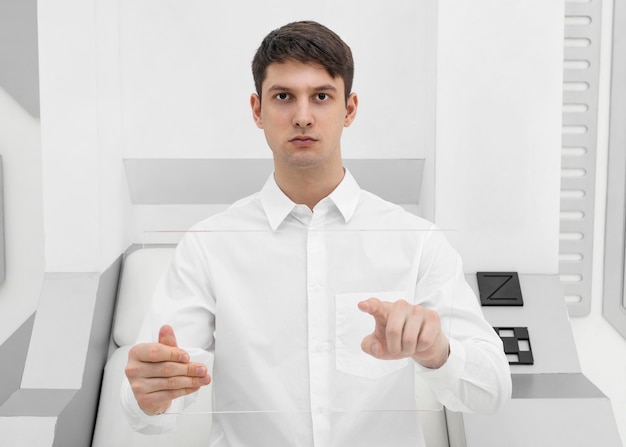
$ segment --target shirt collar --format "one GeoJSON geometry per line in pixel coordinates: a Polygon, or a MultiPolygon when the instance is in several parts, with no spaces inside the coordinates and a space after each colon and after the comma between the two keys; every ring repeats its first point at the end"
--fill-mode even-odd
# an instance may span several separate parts
{"type": "Polygon", "coordinates": [[[341,182],[329,196],[341,213],[346,223],[352,218],[356,210],[361,190],[358,184],[348,169],[345,169],[345,175],[341,182]]]}
{"type": "MultiPolygon", "coordinates": [[[[266,182],[260,193],[261,204],[267,217],[272,230],[276,230],[292,211],[296,204],[284,194],[275,181],[273,173],[266,182]]],[[[344,218],[345,222],[349,221],[355,213],[358,202],[361,189],[352,175],[346,168],[344,177],[340,183],[328,197],[333,202],[344,218]]]]}

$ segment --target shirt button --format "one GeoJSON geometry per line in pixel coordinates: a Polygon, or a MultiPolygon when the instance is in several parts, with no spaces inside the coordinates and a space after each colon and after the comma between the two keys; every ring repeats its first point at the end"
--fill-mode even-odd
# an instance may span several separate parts
{"type": "Polygon", "coordinates": [[[317,284],[313,284],[312,286],[311,284],[311,291],[314,293],[318,293],[322,292],[323,288],[321,285],[317,284]]]}
{"type": "Polygon", "coordinates": [[[326,352],[330,351],[331,347],[331,343],[319,343],[321,344],[316,344],[311,347],[311,351],[315,353],[319,353],[326,352]]]}

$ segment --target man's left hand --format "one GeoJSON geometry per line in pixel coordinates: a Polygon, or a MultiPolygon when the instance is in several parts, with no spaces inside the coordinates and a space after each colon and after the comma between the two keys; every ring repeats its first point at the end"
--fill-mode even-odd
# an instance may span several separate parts
{"type": "Polygon", "coordinates": [[[403,300],[392,302],[383,302],[375,297],[358,303],[359,309],[373,316],[375,321],[375,327],[374,332],[363,339],[361,346],[363,351],[377,358],[385,360],[398,359],[411,357],[424,367],[435,369],[441,367],[446,361],[450,353],[449,341],[441,329],[439,314],[435,311],[418,305],[413,305],[403,300]]]}

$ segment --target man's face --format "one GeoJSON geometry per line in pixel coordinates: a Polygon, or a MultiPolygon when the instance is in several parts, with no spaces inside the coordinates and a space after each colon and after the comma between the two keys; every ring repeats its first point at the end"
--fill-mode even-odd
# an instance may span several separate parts
{"type": "Polygon", "coordinates": [[[252,95],[251,102],[254,120],[258,127],[264,130],[266,139],[274,155],[276,169],[296,170],[309,167],[326,168],[341,166],[340,138],[344,127],[348,127],[355,118],[357,106],[357,97],[353,93],[345,101],[344,84],[342,77],[332,78],[322,66],[292,61],[279,64],[275,63],[268,66],[266,78],[262,85],[262,100],[256,95],[252,95]]]}

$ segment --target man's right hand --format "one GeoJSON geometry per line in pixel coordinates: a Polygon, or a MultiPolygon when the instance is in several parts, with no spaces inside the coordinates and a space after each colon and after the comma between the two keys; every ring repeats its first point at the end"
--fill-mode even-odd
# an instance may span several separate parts
{"type": "Polygon", "coordinates": [[[190,362],[189,354],[178,347],[173,329],[167,325],[160,328],[158,343],[138,344],[130,349],[128,361],[125,371],[135,397],[141,409],[148,415],[155,415],[166,411],[170,406],[173,399],[193,393],[212,381],[205,365],[201,363],[190,362]]]}

